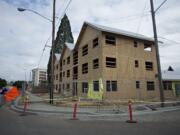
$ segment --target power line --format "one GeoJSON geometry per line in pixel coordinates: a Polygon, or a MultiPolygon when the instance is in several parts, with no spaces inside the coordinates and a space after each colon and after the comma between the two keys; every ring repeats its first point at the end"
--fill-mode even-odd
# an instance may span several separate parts
{"type": "Polygon", "coordinates": [[[49,41],[51,36],[50,35],[46,42],[43,48],[43,50],[40,57],[38,64],[38,69],[40,65],[40,63],[41,61],[45,50],[46,46],[49,41]]]}
{"type": "MultiPolygon", "coordinates": [[[[50,35],[47,40],[43,48],[43,50],[38,63],[38,69],[40,65],[40,63],[41,62],[46,46],[47,48],[47,43],[48,43],[52,35],[50,35]]],[[[58,23],[54,26],[57,27],[60,22],[62,18],[66,12],[69,6],[72,1],[73,0],[70,0],[66,6],[65,9],[60,17],[58,23]]],[[[64,2],[65,4],[65,1],[64,2]]],[[[63,3],[63,5],[64,5],[64,4],[63,3]]]]}
{"type": "Polygon", "coordinates": [[[164,0],[157,8],[154,12],[156,13],[167,0],[164,0]]]}
{"type": "MultiPolygon", "coordinates": [[[[59,20],[56,25],[56,28],[60,22],[62,18],[66,12],[68,8],[72,1],[73,0],[69,0],[69,1],[66,6],[63,13],[62,14],[59,18],[59,20]]],[[[126,19],[126,21],[134,19],[138,19],[136,18],[141,14],[133,14],[135,15],[131,15],[124,17],[119,18],[122,19],[126,19]]],[[[45,49],[45,48],[47,45],[47,44],[49,41],[51,37],[51,35],[50,35],[44,46],[42,53],[40,57],[40,59],[38,63],[38,68],[40,65],[40,63],[42,59],[45,49]]],[[[143,14],[142,13],[141,18],[145,16],[150,15],[148,12],[150,11],[146,11],[146,15],[145,13],[145,9],[144,7],[143,14]]],[[[65,0],[64,0],[63,5],[64,7],[65,3],[65,0]]],[[[60,11],[60,10],[61,9],[57,10],[60,11]]],[[[145,6],[146,8],[146,3],[145,6]]]]}
{"type": "Polygon", "coordinates": [[[174,43],[180,45],[180,42],[178,42],[174,40],[170,39],[160,36],[157,37],[163,39],[164,39],[174,43]]]}
{"type": "Polygon", "coordinates": [[[66,12],[68,8],[72,1],[73,0],[69,0],[69,1],[64,10],[64,11],[59,19],[58,24],[57,22],[57,26],[60,22],[62,18],[66,12]]]}
{"type": "Polygon", "coordinates": [[[57,13],[58,17],[60,14],[58,15],[58,13],[60,13],[60,12],[63,7],[64,7],[65,3],[66,0],[64,0],[62,6],[62,8],[60,7],[57,11],[57,13]]]}
{"type": "Polygon", "coordinates": [[[138,17],[142,17],[149,16],[150,15],[149,11],[145,13],[143,14],[145,15],[140,14],[136,14],[128,16],[126,16],[118,18],[118,20],[113,22],[108,19],[108,20],[104,19],[102,20],[108,23],[112,23],[110,24],[115,23],[119,23],[128,21],[138,19],[138,17]]]}
{"type": "Polygon", "coordinates": [[[141,25],[141,24],[143,17],[146,7],[148,1],[146,0],[145,3],[142,13],[141,17],[138,24],[137,31],[136,33],[138,33],[140,29],[141,25]]]}

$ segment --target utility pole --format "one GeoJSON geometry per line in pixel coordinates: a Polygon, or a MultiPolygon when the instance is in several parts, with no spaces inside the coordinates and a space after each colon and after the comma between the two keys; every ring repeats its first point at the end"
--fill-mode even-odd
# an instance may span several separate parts
{"type": "Polygon", "coordinates": [[[50,92],[50,104],[53,104],[53,97],[54,83],[53,85],[54,79],[54,44],[55,30],[55,10],[56,6],[55,8],[56,4],[56,0],[53,0],[53,8],[52,23],[52,41],[51,56],[51,77],[50,92]]]}
{"type": "Polygon", "coordinates": [[[161,107],[164,107],[164,94],[162,82],[161,66],[160,64],[159,49],[158,44],[157,31],[156,27],[155,12],[158,10],[154,11],[154,7],[153,0],[150,0],[151,10],[152,19],[153,27],[154,37],[155,43],[156,57],[157,61],[158,73],[159,86],[160,94],[161,107]]]}

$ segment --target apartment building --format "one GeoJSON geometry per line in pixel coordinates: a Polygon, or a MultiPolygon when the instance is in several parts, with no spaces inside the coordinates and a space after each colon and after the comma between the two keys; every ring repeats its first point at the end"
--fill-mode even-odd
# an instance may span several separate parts
{"type": "Polygon", "coordinates": [[[33,86],[38,86],[43,83],[47,81],[47,73],[46,69],[38,68],[36,68],[32,70],[32,80],[33,86]]]}
{"type": "Polygon", "coordinates": [[[103,98],[106,99],[139,99],[159,99],[159,91],[157,74],[158,74],[155,48],[153,39],[147,37],[139,34],[133,33],[99,25],[86,22],[83,25],[76,43],[74,46],[74,48],[67,43],[64,48],[59,61],[54,65],[60,67],[55,69],[55,75],[57,77],[55,85],[59,91],[63,94],[68,94],[72,96],[87,97],[90,86],[91,83],[93,91],[98,92],[101,86],[103,90],[103,98]]]}
{"type": "Polygon", "coordinates": [[[54,92],[56,93],[60,92],[59,89],[59,84],[60,86],[59,81],[59,69],[60,71],[59,67],[59,63],[61,55],[59,54],[55,54],[55,55],[54,59],[55,57],[54,64],[54,92]]]}
{"type": "Polygon", "coordinates": [[[179,97],[180,95],[180,75],[175,71],[167,71],[169,70],[165,71],[162,73],[163,84],[164,90],[164,94],[166,98],[170,98],[171,99],[173,97],[179,97]]]}
{"type": "Polygon", "coordinates": [[[72,74],[72,54],[74,46],[74,44],[68,43],[66,43],[64,48],[63,48],[61,56],[60,54],[55,54],[55,58],[54,73],[54,92],[58,92],[62,94],[68,95],[72,95],[72,85],[71,87],[72,81],[72,77],[73,79],[72,74]]]}

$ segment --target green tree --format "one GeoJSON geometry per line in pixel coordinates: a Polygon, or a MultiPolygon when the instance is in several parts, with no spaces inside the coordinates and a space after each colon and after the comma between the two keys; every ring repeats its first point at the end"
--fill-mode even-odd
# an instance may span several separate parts
{"type": "Polygon", "coordinates": [[[4,79],[0,78],[0,88],[5,87],[7,85],[7,81],[4,79]]]}
{"type": "Polygon", "coordinates": [[[22,83],[23,85],[24,81],[17,80],[19,81],[15,81],[13,84],[14,87],[15,85],[18,89],[22,88],[22,83]]]}
{"type": "Polygon", "coordinates": [[[63,48],[65,44],[65,42],[72,43],[74,43],[73,35],[72,35],[70,23],[68,18],[66,14],[65,14],[61,21],[61,23],[58,30],[56,39],[55,40],[54,52],[57,53],[61,53],[63,48]]]}
{"type": "MultiPolygon", "coordinates": [[[[66,42],[70,43],[74,43],[73,35],[72,34],[71,29],[70,22],[66,14],[65,14],[61,21],[57,34],[54,45],[53,49],[54,47],[54,53],[61,53],[64,46],[66,42]]],[[[48,64],[47,75],[48,73],[48,82],[52,81],[51,80],[51,75],[50,77],[51,69],[51,62],[52,52],[51,50],[48,64]]]]}

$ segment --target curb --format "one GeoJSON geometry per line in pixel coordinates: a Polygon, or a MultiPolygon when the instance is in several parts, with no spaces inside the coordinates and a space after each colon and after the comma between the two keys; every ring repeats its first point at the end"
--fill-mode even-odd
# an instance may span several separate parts
{"type": "MultiPolygon", "coordinates": [[[[66,115],[72,115],[73,112],[71,111],[57,111],[53,110],[55,111],[48,110],[50,111],[46,110],[31,109],[27,109],[26,113],[27,112],[28,113],[43,114],[56,114],[65,116],[66,115]]],[[[102,113],[86,112],[77,112],[77,115],[84,116],[93,116],[97,117],[106,116],[124,116],[128,115],[128,112],[118,113],[119,114],[114,113],[108,114],[110,113],[102,113]]],[[[161,110],[162,108],[157,108],[159,107],[155,108],[158,110],[153,111],[149,107],[145,105],[144,107],[145,107],[149,108],[149,110],[139,111],[137,111],[133,112],[133,115],[140,115],[149,113],[158,112],[168,111],[167,109],[169,108],[171,112],[172,109],[173,111],[172,107],[174,107],[175,111],[176,109],[180,109],[179,106],[173,106],[170,108],[168,107],[164,107],[164,108],[168,108],[165,110],[161,110]]],[[[15,101],[15,103],[10,105],[11,110],[13,110],[19,113],[23,113],[23,108],[19,106],[17,105],[19,104],[17,104],[20,99],[21,98],[17,98],[15,101]]]]}
{"type": "MultiPolygon", "coordinates": [[[[114,114],[106,114],[94,113],[90,113],[78,112],[78,114],[77,112],[78,116],[95,117],[107,117],[122,116],[128,116],[128,113],[114,114]]],[[[36,114],[56,114],[65,116],[66,115],[72,115],[72,112],[68,112],[52,111],[39,110],[27,109],[26,113],[27,111],[27,113],[36,114]]],[[[149,111],[151,112],[147,111],[143,111],[133,112],[133,115],[136,116],[140,115],[153,114],[158,113],[171,111],[180,110],[180,107],[176,108],[178,107],[169,107],[171,108],[167,107],[169,108],[165,110],[149,111]]],[[[23,113],[23,109],[22,108],[15,105],[11,105],[10,109],[19,113],[23,113]]]]}
{"type": "MultiPolygon", "coordinates": [[[[27,112],[38,113],[36,114],[40,113],[47,114],[45,113],[49,114],[49,113],[62,115],[63,113],[63,115],[66,114],[70,115],[68,114],[72,115],[72,112],[66,111],[53,111],[41,110],[27,109],[26,113],[27,112]]],[[[17,111],[22,113],[23,112],[23,108],[20,107],[16,105],[11,105],[11,109],[15,111],[17,111]]],[[[78,114],[83,115],[89,115],[93,116],[94,115],[98,115],[96,113],[84,112],[78,112],[78,114]]]]}

